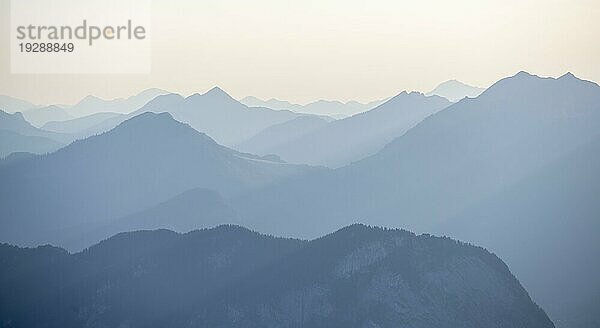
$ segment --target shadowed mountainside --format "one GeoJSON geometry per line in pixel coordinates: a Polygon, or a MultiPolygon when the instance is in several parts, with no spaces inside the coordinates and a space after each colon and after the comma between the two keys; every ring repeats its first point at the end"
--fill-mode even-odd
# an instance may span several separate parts
{"type": "Polygon", "coordinates": [[[2,205],[0,209],[0,234],[1,240],[23,245],[51,242],[64,246],[63,239],[74,227],[91,228],[98,224],[143,210],[194,188],[205,188],[213,190],[222,195],[229,196],[253,189],[308,169],[307,167],[291,165],[237,152],[219,145],[205,135],[182,123],[176,121],[168,114],[145,113],[126,121],[107,133],[76,142],[51,154],[37,157],[3,168],[0,172],[2,205]]]}
{"type": "Polygon", "coordinates": [[[148,231],[119,234],[83,252],[71,255],[60,249],[47,246],[29,250],[0,244],[0,319],[17,326],[40,327],[92,326],[197,327],[283,327],[298,326],[321,327],[388,327],[407,326],[420,328],[449,327],[504,327],[553,328],[553,324],[539,307],[535,305],[502,261],[483,249],[451,240],[427,235],[417,236],[409,232],[354,225],[310,242],[264,236],[236,226],[221,226],[214,229],[195,231],[182,235],[166,230],[148,231]]]}

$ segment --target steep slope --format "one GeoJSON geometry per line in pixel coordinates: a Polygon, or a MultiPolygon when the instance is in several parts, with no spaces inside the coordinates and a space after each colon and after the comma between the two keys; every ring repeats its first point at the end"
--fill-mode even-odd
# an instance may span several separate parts
{"type": "Polygon", "coordinates": [[[278,111],[266,108],[255,107],[250,108],[238,102],[218,87],[216,87],[203,94],[195,94],[185,98],[177,94],[168,94],[157,97],[141,108],[127,116],[108,119],[100,124],[82,132],[91,135],[95,133],[107,131],[126,119],[147,112],[159,113],[167,112],[179,121],[187,123],[195,129],[208,135],[220,144],[230,147],[235,146],[270,126],[288,121],[302,115],[288,111],[278,111]]]}
{"type": "Polygon", "coordinates": [[[456,102],[466,97],[474,98],[480,95],[485,89],[468,85],[456,80],[450,80],[440,84],[426,95],[435,95],[443,97],[447,99],[452,102],[456,102]]]}
{"type": "Polygon", "coordinates": [[[186,98],[175,95],[171,95],[157,98],[138,112],[169,112],[177,119],[188,124],[197,130],[205,133],[219,143],[230,147],[234,146],[254,135],[260,131],[272,125],[285,122],[300,115],[289,111],[278,111],[260,107],[250,108],[240,103],[219,88],[216,87],[203,94],[195,94],[186,98]]]}
{"type": "Polygon", "coordinates": [[[261,131],[257,134],[235,147],[238,150],[254,154],[261,155],[273,154],[276,150],[284,145],[313,132],[327,125],[328,121],[319,117],[313,116],[301,116],[289,121],[271,126],[261,131]]]}
{"type": "MultiPolygon", "coordinates": [[[[498,82],[477,98],[463,100],[428,118],[404,135],[389,144],[378,154],[347,167],[330,172],[320,172],[295,179],[236,200],[235,205],[245,216],[244,224],[263,231],[285,235],[312,237],[356,220],[387,226],[404,226],[417,231],[435,231],[439,233],[459,233],[461,228],[451,229],[454,218],[559,160],[600,137],[600,87],[594,83],[577,79],[571,73],[558,78],[542,78],[522,72],[498,82]]],[[[518,236],[494,231],[483,234],[460,235],[467,241],[475,241],[489,246],[492,251],[506,251],[504,258],[511,266],[513,260],[524,265],[515,267],[517,276],[533,272],[543,272],[546,267],[533,260],[541,254],[535,247],[514,249],[526,240],[524,233],[533,224],[539,224],[538,231],[559,231],[558,227],[572,216],[566,212],[578,210],[573,216],[582,220],[590,219],[596,208],[590,199],[598,185],[594,179],[587,178],[590,185],[565,190],[570,197],[561,197],[543,189],[529,190],[537,205],[550,204],[554,215],[564,215],[557,221],[544,218],[548,213],[542,209],[523,216],[509,210],[513,206],[509,200],[496,207],[483,207],[476,212],[483,215],[488,212],[497,214],[483,221],[488,226],[502,225],[504,212],[516,215],[511,229],[524,229],[518,236]],[[581,207],[572,206],[577,198],[581,207]]],[[[527,277],[523,282],[543,306],[552,304],[569,305],[569,300],[544,298],[571,285],[571,277],[555,277],[550,291],[542,278],[539,286],[527,277]]],[[[568,243],[576,233],[572,231],[558,239],[548,238],[547,242],[559,242],[555,246],[573,250],[572,254],[588,254],[588,249],[599,249],[595,243],[568,243]]],[[[547,263],[562,263],[564,252],[544,252],[547,263]]],[[[590,235],[599,235],[598,224],[588,224],[590,235]]],[[[588,288],[596,284],[591,280],[581,280],[588,288]]],[[[549,179],[560,186],[564,181],[549,179]]],[[[537,238],[526,243],[538,243],[537,238]]]]}
{"type": "Polygon", "coordinates": [[[416,92],[409,93],[403,92],[377,107],[369,111],[340,120],[334,121],[322,128],[290,142],[269,150],[288,162],[339,167],[366,157],[379,151],[386,144],[395,138],[401,135],[430,115],[436,113],[451,104],[446,100],[438,96],[428,97],[416,92]]]}
{"type": "Polygon", "coordinates": [[[117,235],[81,253],[70,255],[56,248],[21,249],[6,245],[0,245],[0,286],[4,292],[0,295],[0,320],[19,326],[36,327],[94,326],[197,327],[285,327],[298,326],[321,327],[391,327],[404,326],[429,328],[438,327],[554,327],[542,310],[536,306],[502,261],[483,249],[428,235],[418,236],[405,231],[380,229],[354,225],[322,238],[308,242],[264,236],[235,226],[224,226],[181,235],[165,230],[138,232],[117,235]]]}
{"type": "Polygon", "coordinates": [[[600,278],[596,273],[600,271],[600,260],[597,255],[600,245],[600,221],[598,217],[600,206],[597,195],[600,195],[600,177],[597,172],[600,167],[600,137],[537,171],[530,176],[486,199],[453,218],[443,229],[454,236],[472,241],[494,250],[501,257],[509,260],[512,269],[549,313],[559,327],[591,327],[600,323],[600,317],[596,316],[594,324],[586,323],[591,313],[586,314],[579,309],[592,307],[584,303],[596,301],[600,291],[600,278]],[[535,253],[535,266],[531,263],[535,253]]]}
{"type": "Polygon", "coordinates": [[[567,75],[557,79],[535,77],[522,72],[515,76],[500,81],[477,98],[463,100],[426,119],[407,133],[396,139],[375,155],[338,170],[321,172],[299,178],[240,199],[240,205],[251,223],[256,214],[265,225],[258,229],[268,229],[265,218],[278,222],[284,216],[293,227],[275,230],[288,225],[276,223],[272,232],[310,237],[360,218],[366,220],[376,219],[376,223],[384,225],[402,224],[418,231],[427,231],[490,195],[524,178],[536,170],[600,136],[600,86],[567,75]],[[305,222],[309,217],[317,223],[294,226],[294,222],[305,222]],[[397,222],[399,212],[404,222],[397,222]],[[312,204],[309,208],[302,204],[312,204]]]}
{"type": "Polygon", "coordinates": [[[284,177],[302,172],[305,168],[266,160],[242,154],[216,144],[212,139],[186,125],[172,119],[168,113],[158,114],[146,113],[128,120],[107,133],[76,142],[54,153],[29,160],[17,166],[10,166],[0,170],[0,203],[0,240],[26,245],[51,242],[61,245],[67,230],[78,226],[89,227],[99,222],[118,218],[150,207],[193,188],[206,188],[214,190],[223,195],[231,195],[266,185],[284,177]]]}

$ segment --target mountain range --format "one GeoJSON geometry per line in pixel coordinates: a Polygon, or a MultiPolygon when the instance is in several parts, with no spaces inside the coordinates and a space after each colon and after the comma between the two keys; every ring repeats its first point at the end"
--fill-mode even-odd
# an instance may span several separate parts
{"type": "Polygon", "coordinates": [[[70,141],[70,136],[63,134],[51,132],[39,129],[33,126],[25,120],[22,113],[18,112],[10,114],[0,110],[0,146],[0,158],[4,158],[12,153],[21,152],[26,152],[38,154],[42,154],[54,151],[60,148],[70,141]]]}
{"type": "Polygon", "coordinates": [[[197,130],[209,135],[220,144],[230,147],[240,143],[264,129],[272,125],[285,122],[301,115],[290,111],[281,111],[258,107],[250,108],[238,102],[221,89],[216,87],[203,94],[195,94],[185,98],[179,95],[173,94],[157,97],[132,115],[144,112],[168,112],[176,119],[188,124],[197,130]]]}
{"type": "Polygon", "coordinates": [[[4,95],[0,95],[0,110],[9,113],[23,112],[32,109],[42,107],[38,105],[35,105],[27,101],[20,99],[4,95]]]}
{"type": "MultiPolygon", "coordinates": [[[[570,157],[582,147],[591,151],[577,165],[593,176],[594,153],[590,147],[600,136],[600,87],[594,83],[578,79],[569,73],[559,78],[542,78],[522,72],[499,81],[475,99],[464,99],[427,118],[373,156],[333,171],[321,171],[289,180],[232,201],[240,213],[244,213],[244,224],[258,230],[280,235],[310,238],[357,220],[373,224],[394,227],[403,226],[415,231],[455,235],[466,241],[476,241],[499,254],[510,264],[515,263],[514,271],[538,302],[547,308],[559,309],[579,300],[590,299],[600,288],[594,272],[600,265],[598,259],[572,255],[600,249],[599,238],[585,237],[578,243],[577,229],[586,229],[586,235],[597,236],[600,232],[598,224],[587,224],[597,218],[596,201],[585,192],[599,187],[594,179],[582,177],[568,185],[561,179],[567,172],[556,171],[557,176],[546,183],[535,183],[524,193],[510,197],[536,197],[532,207],[525,207],[529,198],[519,199],[530,215],[508,209],[514,207],[510,201],[502,201],[496,197],[509,199],[507,193],[520,190],[517,186],[557,161],[573,161],[580,157],[570,157]],[[565,251],[545,253],[544,261],[531,261],[542,252],[537,248],[525,246],[531,243],[557,243],[565,251]],[[507,222],[513,222],[517,235],[498,233],[488,227],[503,226],[507,222]],[[547,279],[539,279],[556,268],[565,266],[576,269],[563,271],[577,275],[552,276],[547,279]],[[557,239],[545,236],[546,231],[555,235],[570,222],[576,222],[557,239]],[[478,225],[464,224],[460,217],[483,221],[478,225]],[[573,281],[586,282],[571,289],[573,281]],[[561,297],[563,290],[568,290],[569,299],[561,297]],[[563,196],[556,190],[565,187],[563,196]],[[533,228],[536,234],[527,234],[533,228]]],[[[570,172],[567,177],[581,177],[570,172]]]]}
{"type": "MultiPolygon", "coordinates": [[[[600,318],[594,313],[600,294],[600,281],[596,276],[600,263],[595,254],[600,249],[597,196],[600,184],[596,176],[600,141],[600,86],[568,73],[558,78],[543,78],[523,72],[498,81],[475,98],[466,97],[453,104],[441,97],[404,92],[372,110],[340,120],[316,116],[244,106],[219,89],[186,98],[172,94],[157,97],[134,113],[109,118],[87,129],[105,133],[77,141],[47,156],[15,153],[0,162],[0,240],[22,246],[49,243],[77,251],[117,232],[144,229],[168,228],[181,232],[222,223],[234,223],[274,235],[313,239],[357,221],[377,225],[445,235],[484,246],[505,260],[525,287],[559,327],[576,328],[600,325],[600,318]],[[327,165],[336,169],[289,164],[283,161],[327,165]]],[[[70,135],[39,130],[26,122],[20,114],[0,116],[0,127],[22,135],[74,138],[70,135]]]]}
{"type": "Polygon", "coordinates": [[[40,106],[31,104],[25,101],[5,96],[0,96],[0,111],[4,105],[6,112],[21,112],[27,121],[33,125],[41,128],[46,124],[52,122],[55,126],[60,122],[68,121],[92,115],[101,113],[105,115],[108,113],[117,114],[128,114],[137,110],[156,97],[161,95],[169,93],[159,89],[147,89],[136,95],[126,98],[120,98],[108,100],[103,99],[93,96],[88,96],[77,103],[73,105],[58,105],[40,106]]]}
{"type": "Polygon", "coordinates": [[[126,98],[119,98],[107,100],[92,96],[87,96],[75,105],[66,108],[67,112],[74,117],[82,117],[100,113],[107,113],[128,114],[137,110],[158,96],[167,94],[170,92],[155,88],[151,88],[143,91],[133,96],[126,98]]]}
{"type": "Polygon", "coordinates": [[[0,172],[0,194],[4,203],[0,210],[0,240],[16,244],[29,245],[50,242],[63,246],[81,248],[89,245],[89,239],[82,245],[68,244],[71,239],[81,237],[81,232],[101,225],[110,220],[119,218],[153,206],[194,188],[205,188],[226,196],[261,187],[276,180],[305,171],[308,167],[291,165],[237,152],[219,145],[210,138],[187,125],[176,121],[167,113],[158,114],[144,113],[122,123],[116,128],[103,134],[74,142],[56,152],[28,159],[15,165],[5,166],[0,172]]]}
{"type": "Polygon", "coordinates": [[[353,225],[321,238],[310,241],[278,238],[259,234],[237,226],[220,226],[214,229],[194,231],[182,235],[167,230],[143,231],[118,234],[80,253],[70,254],[62,249],[49,246],[27,249],[0,244],[0,321],[16,327],[124,327],[393,327],[404,326],[428,328],[439,327],[511,327],[550,328],[555,327],[544,312],[536,305],[502,261],[484,249],[429,235],[415,235],[409,232],[353,225]]]}
{"type": "MultiPolygon", "coordinates": [[[[48,124],[50,129],[59,130],[69,129],[69,126],[76,126],[76,136],[85,137],[108,131],[125,120],[147,112],[158,113],[167,112],[179,121],[187,123],[195,129],[209,135],[220,144],[232,147],[244,141],[270,126],[288,121],[309,114],[300,114],[289,111],[255,107],[250,108],[238,102],[221,89],[216,87],[203,94],[196,94],[186,97],[176,94],[167,94],[158,96],[133,112],[126,115],[115,115],[104,120],[94,120],[90,117],[81,118],[79,122],[69,121],[58,123],[48,124]],[[97,124],[82,124],[93,122],[97,124]]],[[[327,117],[320,117],[327,120],[331,120],[327,117]]]]}
{"type": "Polygon", "coordinates": [[[286,101],[279,100],[274,98],[266,101],[260,99],[252,96],[248,96],[240,100],[240,102],[250,107],[264,107],[279,110],[288,110],[301,113],[332,117],[336,119],[340,119],[373,109],[386,101],[386,99],[378,100],[366,103],[362,103],[355,101],[350,101],[345,103],[338,101],[320,100],[303,105],[296,104],[286,101]]]}
{"type": "Polygon", "coordinates": [[[427,117],[451,105],[446,99],[436,96],[428,97],[416,92],[403,92],[373,109],[344,119],[333,121],[328,124],[315,129],[306,129],[306,133],[299,135],[284,143],[274,143],[283,139],[278,134],[266,135],[261,136],[263,140],[273,140],[271,147],[265,147],[265,143],[259,140],[258,146],[253,145],[251,140],[241,145],[240,150],[245,151],[256,151],[263,150],[257,154],[274,153],[287,162],[335,167],[339,167],[364,158],[379,151],[389,142],[402,135],[427,117]]]}
{"type": "Polygon", "coordinates": [[[52,121],[45,123],[42,127],[43,130],[60,133],[64,133],[74,135],[78,139],[82,139],[98,133],[99,132],[105,132],[101,127],[104,122],[111,120],[125,119],[125,114],[120,114],[112,112],[100,112],[83,117],[61,121],[52,121]]]}

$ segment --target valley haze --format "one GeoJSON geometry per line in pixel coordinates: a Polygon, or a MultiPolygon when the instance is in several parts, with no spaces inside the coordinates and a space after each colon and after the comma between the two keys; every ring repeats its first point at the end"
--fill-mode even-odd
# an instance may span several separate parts
{"type": "Polygon", "coordinates": [[[93,320],[95,326],[132,322],[149,327],[151,322],[177,322],[191,315],[201,325],[228,325],[239,317],[256,324],[367,325],[391,326],[394,321],[421,327],[453,326],[479,322],[481,326],[584,327],[600,322],[596,310],[600,293],[598,250],[600,227],[597,197],[600,193],[600,86],[567,73],[557,78],[544,78],[522,71],[482,89],[451,80],[426,93],[404,91],[370,104],[322,101],[304,106],[282,101],[236,100],[218,86],[186,97],[155,88],[123,99],[105,100],[90,95],[74,105],[37,105],[8,96],[1,96],[0,233],[1,276],[17,284],[2,287],[0,319],[36,327],[46,320],[51,326],[80,325],[83,320],[93,320]],[[117,301],[131,313],[99,312],[104,303],[116,305],[119,289],[109,288],[110,298],[100,301],[90,296],[102,285],[120,284],[115,280],[100,281],[86,273],[100,270],[114,260],[116,279],[142,279],[119,287],[141,297],[139,288],[160,288],[167,295],[183,295],[184,285],[178,287],[159,277],[180,277],[199,289],[172,306],[158,311],[159,300],[143,305],[134,298],[117,301]],[[197,270],[234,270],[253,257],[258,263],[210,287],[209,280],[197,286],[183,277],[197,270]],[[16,295],[28,295],[29,286],[45,286],[47,298],[34,301],[43,314],[35,320],[24,315],[34,306],[12,301],[16,295]],[[200,268],[183,265],[193,248],[218,238],[223,244],[203,251],[200,268]],[[60,293],[62,276],[92,287],[68,294],[60,293]],[[485,247],[508,263],[481,252],[446,238],[430,237],[429,232],[485,247]],[[415,231],[424,235],[359,225],[354,222],[415,231]],[[76,307],[75,315],[50,320],[66,310],[60,306],[76,307]],[[349,301],[341,298],[345,288],[357,289],[349,301]],[[463,308],[465,317],[456,317],[449,304],[463,308]],[[44,267],[58,275],[45,277],[36,267],[44,267]],[[239,226],[276,236],[301,239],[285,239],[257,234],[239,226]],[[68,301],[62,305],[49,303],[54,296],[68,301]],[[413,296],[413,288],[427,286],[427,291],[413,296]],[[257,245],[238,254],[237,245],[257,245]],[[128,250],[121,260],[112,255],[118,250],[128,250]],[[322,268],[322,272],[300,270],[302,266],[322,268]],[[206,303],[217,297],[225,308],[206,303]],[[135,311],[152,311],[155,316],[143,317],[135,311]],[[475,289],[492,294],[470,294],[475,289]],[[476,298],[480,308],[469,307],[476,298]]]}

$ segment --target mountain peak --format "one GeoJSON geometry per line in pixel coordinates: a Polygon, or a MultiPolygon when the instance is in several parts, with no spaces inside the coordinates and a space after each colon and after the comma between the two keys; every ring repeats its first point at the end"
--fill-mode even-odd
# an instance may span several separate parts
{"type": "Polygon", "coordinates": [[[215,86],[204,94],[204,95],[209,96],[219,96],[231,98],[229,94],[219,87],[217,86],[215,86]]]}
{"type": "Polygon", "coordinates": [[[569,72],[568,72],[557,78],[560,80],[576,80],[578,79],[573,73],[569,72]]]}
{"type": "Polygon", "coordinates": [[[539,76],[529,73],[525,71],[519,71],[519,72],[515,74],[512,78],[523,78],[521,79],[528,78],[540,78],[539,76]]]}
{"type": "Polygon", "coordinates": [[[92,95],[87,95],[89,96],[86,96],[77,103],[77,105],[83,104],[91,102],[103,101],[104,100],[96,96],[92,95]]]}
{"type": "Polygon", "coordinates": [[[157,113],[149,112],[145,112],[132,118],[132,119],[145,120],[173,120],[173,118],[170,113],[166,112],[157,113]]]}
{"type": "Polygon", "coordinates": [[[164,112],[157,113],[151,112],[145,112],[140,114],[126,120],[114,129],[118,131],[120,130],[132,128],[136,130],[152,131],[159,132],[157,131],[168,127],[178,125],[183,125],[183,123],[178,122],[172,117],[170,113],[164,112]]]}
{"type": "Polygon", "coordinates": [[[589,99],[585,97],[597,97],[598,91],[598,85],[592,82],[582,80],[569,72],[557,78],[551,77],[542,77],[523,71],[521,71],[514,75],[500,80],[488,88],[485,93],[487,95],[495,95],[500,98],[505,97],[509,94],[513,97],[519,95],[526,97],[545,94],[544,98],[548,101],[548,99],[561,99],[561,101],[567,101],[564,99],[572,99],[569,101],[575,101],[578,99],[589,99]],[[582,92],[588,95],[583,97],[582,92]]]}
{"type": "Polygon", "coordinates": [[[425,95],[429,96],[436,95],[447,99],[452,102],[456,102],[466,97],[472,98],[476,97],[484,91],[484,88],[475,87],[462,82],[455,79],[453,79],[441,83],[432,90],[425,95]]]}

